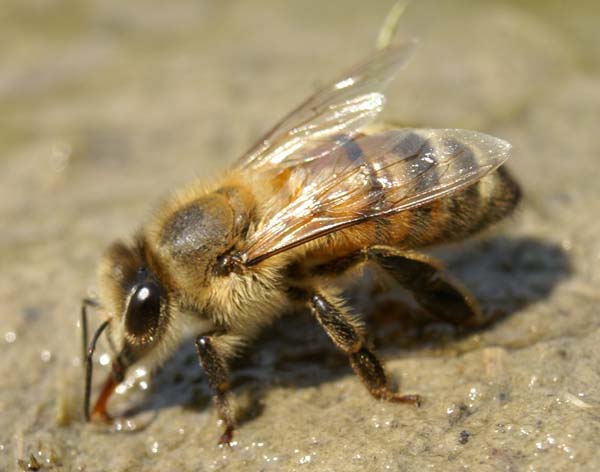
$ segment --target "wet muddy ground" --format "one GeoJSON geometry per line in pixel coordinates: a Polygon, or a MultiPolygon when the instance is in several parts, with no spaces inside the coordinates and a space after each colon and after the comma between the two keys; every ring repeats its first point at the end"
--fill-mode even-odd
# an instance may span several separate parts
{"type": "MultiPolygon", "coordinates": [[[[366,279],[359,293],[380,353],[403,391],[421,393],[426,400],[420,409],[374,401],[307,314],[281,319],[236,366],[233,382],[241,423],[232,449],[216,447],[220,428],[189,338],[154,376],[141,367],[123,386],[109,408],[124,417],[111,430],[82,422],[82,368],[78,315],[81,296],[95,292],[95,265],[106,244],[133,231],[159,199],[194,176],[212,180],[268,127],[324,81],[369,54],[390,2],[181,1],[176,3],[56,0],[7,0],[0,14],[0,264],[0,470],[16,470],[34,458],[43,470],[127,471],[282,470],[506,470],[510,471],[593,470],[600,468],[597,445],[600,434],[600,225],[598,121],[600,117],[600,8],[596,2],[525,1],[414,1],[401,22],[400,36],[417,36],[421,42],[416,57],[391,87],[385,118],[411,126],[475,128],[505,138],[515,146],[510,164],[526,195],[517,215],[479,240],[438,252],[452,272],[471,288],[487,310],[502,310],[508,315],[492,327],[462,334],[445,325],[410,323],[401,296],[373,293],[366,279]]],[[[108,345],[100,346],[95,391],[107,369],[108,345]]]]}

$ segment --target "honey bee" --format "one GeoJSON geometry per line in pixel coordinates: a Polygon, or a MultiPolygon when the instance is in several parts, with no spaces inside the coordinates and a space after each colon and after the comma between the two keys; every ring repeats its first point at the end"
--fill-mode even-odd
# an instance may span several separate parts
{"type": "MultiPolygon", "coordinates": [[[[99,266],[99,294],[105,318],[88,347],[84,415],[108,419],[107,402],[129,367],[141,359],[163,359],[176,344],[183,318],[198,322],[195,347],[225,429],[219,442],[230,444],[236,424],[228,398],[228,363],[267,325],[271,323],[291,305],[307,307],[334,343],[348,357],[352,368],[374,398],[398,403],[419,404],[420,396],[399,394],[389,387],[386,371],[366,338],[365,324],[335,288],[335,281],[352,269],[366,263],[375,264],[411,292],[422,307],[440,320],[461,325],[475,325],[484,318],[473,297],[432,258],[415,251],[432,245],[465,239],[510,214],[519,201],[520,189],[504,166],[511,147],[506,141],[478,132],[454,129],[413,129],[371,124],[385,105],[384,89],[415,50],[414,40],[381,50],[310,97],[272,129],[229,170],[221,180],[208,186],[196,183],[165,200],[129,243],[117,241],[109,247],[99,266]],[[90,414],[92,358],[97,340],[107,327],[116,349],[111,372],[90,414]]],[[[87,332],[86,307],[94,302],[85,300],[82,308],[83,322],[87,332]]]]}

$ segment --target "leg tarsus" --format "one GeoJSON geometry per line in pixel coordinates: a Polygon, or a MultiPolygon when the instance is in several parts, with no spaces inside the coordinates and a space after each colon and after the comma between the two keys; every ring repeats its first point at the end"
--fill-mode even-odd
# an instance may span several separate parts
{"type": "Polygon", "coordinates": [[[360,350],[350,355],[350,361],[352,367],[371,394],[375,398],[396,403],[407,403],[420,405],[422,399],[417,395],[402,395],[390,390],[387,375],[381,363],[375,354],[369,349],[363,346],[360,350]]]}
{"type": "Polygon", "coordinates": [[[377,391],[371,391],[372,396],[380,400],[387,401],[394,403],[401,403],[414,405],[418,407],[422,406],[423,400],[420,395],[412,394],[403,395],[392,391],[388,389],[384,389],[377,391]]]}
{"type": "Polygon", "coordinates": [[[234,426],[232,425],[227,425],[225,429],[225,430],[221,436],[219,441],[219,445],[227,446],[231,446],[232,440],[233,440],[234,426]]]}

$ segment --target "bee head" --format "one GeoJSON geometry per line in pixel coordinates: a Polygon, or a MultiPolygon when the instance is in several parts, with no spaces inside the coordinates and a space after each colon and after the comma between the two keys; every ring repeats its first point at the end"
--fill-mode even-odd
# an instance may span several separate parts
{"type": "Polygon", "coordinates": [[[99,274],[100,296],[101,300],[110,317],[120,321],[112,331],[121,332],[125,344],[129,345],[132,351],[137,351],[138,357],[157,343],[163,336],[167,329],[169,321],[169,310],[167,290],[154,271],[142,244],[128,246],[121,242],[117,242],[110,246],[100,266],[99,274]]]}

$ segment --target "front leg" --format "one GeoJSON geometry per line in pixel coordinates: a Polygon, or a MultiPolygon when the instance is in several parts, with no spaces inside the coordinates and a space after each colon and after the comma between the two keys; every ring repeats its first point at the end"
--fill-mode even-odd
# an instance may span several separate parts
{"type": "Polygon", "coordinates": [[[315,292],[310,296],[309,306],[313,314],[337,347],[349,356],[351,366],[373,397],[393,402],[403,403],[420,404],[420,397],[416,395],[402,395],[390,390],[386,373],[380,361],[373,351],[365,344],[362,325],[349,311],[338,298],[332,295],[328,295],[322,292],[315,292]]]}
{"type": "Polygon", "coordinates": [[[235,418],[229,403],[227,393],[229,389],[229,375],[226,358],[228,334],[209,333],[200,335],[197,337],[195,342],[200,364],[206,375],[220,419],[225,423],[225,430],[220,439],[219,444],[223,444],[230,445],[235,427],[235,418]]]}

